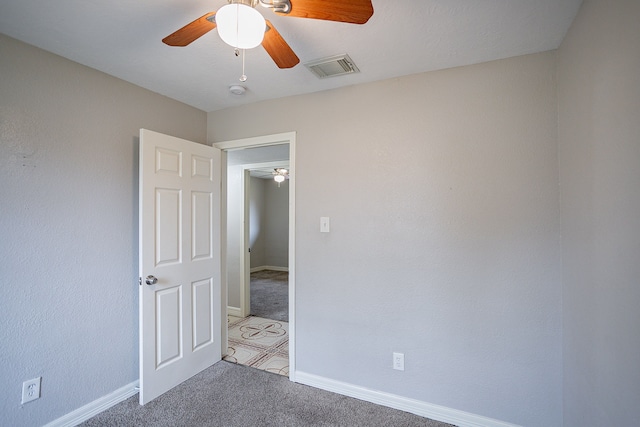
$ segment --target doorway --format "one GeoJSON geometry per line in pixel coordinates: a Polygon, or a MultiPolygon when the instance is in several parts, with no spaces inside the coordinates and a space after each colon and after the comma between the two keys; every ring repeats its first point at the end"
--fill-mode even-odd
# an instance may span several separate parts
{"type": "MultiPolygon", "coordinates": [[[[246,333],[264,337],[267,343],[274,344],[268,351],[272,354],[288,354],[286,371],[276,372],[282,367],[282,363],[272,359],[271,371],[287,375],[293,382],[295,374],[295,186],[295,132],[288,133],[217,143],[213,145],[223,151],[223,162],[227,167],[227,231],[227,313],[235,317],[228,330],[224,331],[228,347],[237,342],[238,331],[230,329],[240,323],[246,333]],[[270,319],[263,321],[259,317],[249,318],[251,311],[251,251],[258,257],[256,244],[251,235],[251,212],[250,193],[252,180],[257,187],[270,184],[270,198],[280,197],[280,204],[285,203],[288,217],[285,227],[288,234],[286,241],[285,261],[277,262],[264,257],[259,266],[254,264],[254,273],[281,278],[283,273],[287,276],[288,310],[288,322],[270,319]],[[277,189],[274,179],[263,174],[270,174],[273,169],[285,166],[283,162],[287,162],[289,179],[277,189]],[[241,211],[235,210],[230,205],[237,197],[241,197],[241,211]],[[232,193],[232,188],[239,188],[241,196],[232,193]],[[287,198],[282,202],[283,191],[287,193],[287,198]],[[256,181],[261,173],[266,179],[256,181]],[[283,330],[287,333],[283,341],[283,330]]],[[[259,363],[260,355],[242,354],[226,354],[230,358],[238,356],[245,359],[249,356],[259,363]]]]}
{"type": "MultiPolygon", "coordinates": [[[[246,314],[277,321],[288,322],[288,266],[289,184],[288,173],[283,171],[289,171],[288,146],[273,146],[268,148],[273,156],[287,157],[279,161],[272,161],[255,165],[243,166],[245,174],[244,220],[244,246],[243,253],[248,256],[248,261],[244,263],[245,293],[248,297],[244,303],[246,314]],[[274,181],[276,174],[284,177],[282,182],[274,181]],[[286,151],[278,155],[278,150],[282,151],[284,147],[286,151]]],[[[227,162],[231,164],[230,157],[227,162]]]]}

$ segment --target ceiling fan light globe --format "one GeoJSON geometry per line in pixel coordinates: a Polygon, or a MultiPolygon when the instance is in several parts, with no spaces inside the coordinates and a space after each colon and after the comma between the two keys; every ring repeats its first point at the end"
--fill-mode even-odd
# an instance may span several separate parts
{"type": "Polygon", "coordinates": [[[274,178],[275,181],[279,183],[283,182],[285,179],[286,178],[282,175],[276,175],[274,178]]]}
{"type": "Polygon", "coordinates": [[[266,27],[266,23],[264,17],[256,9],[243,4],[236,3],[223,6],[216,12],[215,19],[219,35],[224,42],[233,47],[243,49],[249,49],[254,48],[261,44],[263,40],[266,27]]]}

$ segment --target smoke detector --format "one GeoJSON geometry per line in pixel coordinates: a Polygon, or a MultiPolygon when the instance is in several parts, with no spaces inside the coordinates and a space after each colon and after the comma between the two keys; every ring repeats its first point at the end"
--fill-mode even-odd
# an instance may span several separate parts
{"type": "Polygon", "coordinates": [[[239,85],[232,85],[228,87],[231,94],[240,96],[245,94],[246,90],[247,89],[243,86],[239,85]]]}
{"type": "Polygon", "coordinates": [[[308,62],[304,64],[307,68],[319,78],[324,78],[342,75],[346,74],[359,73],[360,71],[351,58],[346,54],[341,54],[308,62]]]}

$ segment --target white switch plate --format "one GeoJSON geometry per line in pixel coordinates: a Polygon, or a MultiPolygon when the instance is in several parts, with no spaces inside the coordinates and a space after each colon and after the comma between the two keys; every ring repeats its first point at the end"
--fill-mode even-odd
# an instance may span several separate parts
{"type": "Polygon", "coordinates": [[[330,232],[330,218],[328,217],[321,217],[320,220],[320,232],[322,232],[326,233],[330,232]]]}

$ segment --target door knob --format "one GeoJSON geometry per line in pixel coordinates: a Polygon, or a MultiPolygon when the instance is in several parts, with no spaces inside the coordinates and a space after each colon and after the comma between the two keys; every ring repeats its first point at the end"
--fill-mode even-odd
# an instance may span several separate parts
{"type": "Polygon", "coordinates": [[[145,278],[145,283],[148,285],[154,285],[156,284],[158,280],[155,276],[151,275],[150,275],[145,278]]]}

